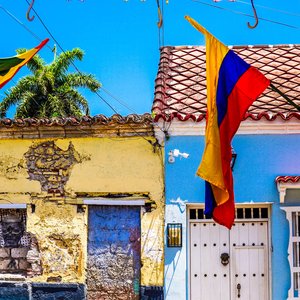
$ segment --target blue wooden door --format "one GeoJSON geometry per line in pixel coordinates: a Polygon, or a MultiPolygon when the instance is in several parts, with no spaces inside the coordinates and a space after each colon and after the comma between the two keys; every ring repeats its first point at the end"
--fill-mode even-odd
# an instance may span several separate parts
{"type": "Polygon", "coordinates": [[[140,207],[132,206],[89,206],[88,233],[88,252],[87,275],[87,281],[88,299],[91,300],[139,299],[140,273],[140,207]]]}

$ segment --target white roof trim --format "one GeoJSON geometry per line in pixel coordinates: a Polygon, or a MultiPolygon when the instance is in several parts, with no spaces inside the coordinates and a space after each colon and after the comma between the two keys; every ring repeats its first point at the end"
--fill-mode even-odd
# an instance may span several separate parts
{"type": "MultiPolygon", "coordinates": [[[[278,119],[272,121],[264,120],[250,120],[242,121],[237,133],[242,135],[253,134],[300,134],[300,121],[295,119],[289,120],[283,120],[278,118],[278,119]]],[[[158,124],[161,128],[167,127],[169,136],[205,136],[205,128],[206,124],[205,120],[198,122],[192,120],[182,121],[176,120],[171,121],[173,122],[167,122],[159,121],[158,124]]],[[[159,129],[155,127],[155,132],[156,136],[160,141],[164,139],[164,133],[159,129]]]]}

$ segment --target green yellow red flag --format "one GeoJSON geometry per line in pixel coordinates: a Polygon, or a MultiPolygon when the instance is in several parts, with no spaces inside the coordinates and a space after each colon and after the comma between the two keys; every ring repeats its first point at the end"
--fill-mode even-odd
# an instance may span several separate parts
{"type": "Polygon", "coordinates": [[[45,40],[41,42],[38,46],[23,53],[12,57],[4,58],[0,58],[0,88],[2,88],[8,81],[12,79],[15,74],[19,71],[21,67],[25,65],[49,40],[50,39],[45,39],[45,40]]]}

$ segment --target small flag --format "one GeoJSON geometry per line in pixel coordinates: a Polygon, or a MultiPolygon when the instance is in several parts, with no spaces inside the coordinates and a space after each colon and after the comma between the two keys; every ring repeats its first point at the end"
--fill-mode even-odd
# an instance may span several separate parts
{"type": "Polygon", "coordinates": [[[0,88],[1,88],[18,72],[20,68],[26,64],[49,40],[50,39],[45,39],[40,45],[21,54],[19,54],[13,57],[5,58],[0,58],[0,88]]]}
{"type": "Polygon", "coordinates": [[[266,77],[255,68],[251,66],[231,50],[212,35],[203,27],[190,17],[186,16],[186,18],[194,27],[205,35],[206,43],[206,65],[207,87],[207,118],[205,138],[205,148],[201,163],[196,174],[205,180],[205,214],[212,217],[218,223],[225,226],[230,229],[234,221],[235,215],[233,184],[233,179],[230,165],[231,161],[231,141],[245,115],[246,112],[250,106],[268,86],[270,82],[266,77]]]}

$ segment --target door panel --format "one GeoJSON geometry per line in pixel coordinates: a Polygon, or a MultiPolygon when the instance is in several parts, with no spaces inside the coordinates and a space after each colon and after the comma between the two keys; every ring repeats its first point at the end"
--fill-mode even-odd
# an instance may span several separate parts
{"type": "Polygon", "coordinates": [[[268,271],[267,222],[246,222],[244,223],[236,223],[230,235],[231,239],[231,253],[232,261],[231,265],[232,283],[232,299],[251,300],[268,300],[268,271]],[[238,292],[238,284],[241,286],[238,292]]]}
{"type": "Polygon", "coordinates": [[[140,207],[126,206],[89,206],[88,241],[87,283],[88,295],[88,300],[109,300],[122,299],[135,300],[139,299],[140,269],[140,207]]]}
{"type": "Polygon", "coordinates": [[[190,222],[190,228],[190,296],[190,300],[268,300],[268,221],[256,222],[249,222],[236,222],[230,231],[224,227],[211,222],[190,222]],[[229,262],[226,266],[226,261],[221,262],[220,255],[229,253],[229,262]]]}
{"type": "Polygon", "coordinates": [[[222,253],[229,253],[228,234],[228,230],[224,227],[218,226],[214,223],[191,223],[191,288],[191,300],[199,300],[203,299],[208,300],[213,300],[217,299],[228,300],[230,299],[229,294],[230,290],[229,285],[229,267],[222,264],[220,258],[222,253]]]}

